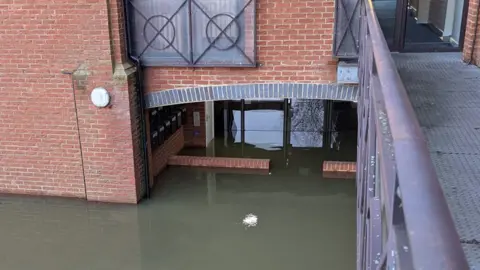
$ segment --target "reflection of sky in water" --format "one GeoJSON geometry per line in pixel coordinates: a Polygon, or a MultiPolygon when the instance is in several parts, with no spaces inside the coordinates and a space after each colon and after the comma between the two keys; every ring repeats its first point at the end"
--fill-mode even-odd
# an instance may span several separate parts
{"type": "MultiPolygon", "coordinates": [[[[245,131],[245,143],[254,145],[259,148],[267,150],[272,150],[276,148],[279,148],[283,147],[283,132],[279,131],[245,131]]],[[[235,143],[241,143],[241,133],[237,131],[235,138],[235,143]]]]}
{"type": "MultiPolygon", "coordinates": [[[[254,145],[259,148],[267,150],[283,147],[283,111],[273,110],[255,110],[253,111],[245,111],[245,143],[254,145]]],[[[241,126],[241,111],[233,111],[234,117],[235,125],[239,130],[241,126]]],[[[234,134],[235,138],[235,143],[241,143],[241,132],[237,132],[234,134]]]]}
{"type": "MultiPolygon", "coordinates": [[[[290,142],[293,147],[322,147],[322,140],[323,136],[321,132],[323,125],[323,101],[301,100],[295,101],[294,99],[291,104],[292,108],[292,113],[290,137],[290,142]]],[[[256,146],[260,148],[269,150],[273,148],[283,147],[283,121],[284,115],[283,111],[277,110],[254,110],[250,111],[245,111],[245,142],[256,146]]],[[[241,142],[241,132],[239,132],[241,125],[241,111],[233,111],[234,118],[233,131],[236,144],[241,142]]]]}
{"type": "MultiPolygon", "coordinates": [[[[245,111],[245,131],[283,131],[283,119],[284,115],[283,111],[275,110],[253,110],[249,111],[245,111]]],[[[241,111],[233,111],[234,119],[237,130],[240,130],[241,126],[241,111]]]]}

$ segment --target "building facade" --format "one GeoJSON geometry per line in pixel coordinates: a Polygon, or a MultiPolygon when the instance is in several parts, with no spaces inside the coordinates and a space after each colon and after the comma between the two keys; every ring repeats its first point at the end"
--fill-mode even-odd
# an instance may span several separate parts
{"type": "MultiPolygon", "coordinates": [[[[97,201],[136,203],[146,195],[146,183],[153,185],[154,179],[165,167],[169,156],[177,153],[185,146],[206,147],[205,101],[250,98],[288,97],[288,89],[305,92],[305,98],[315,98],[306,89],[317,89],[336,99],[355,100],[341,95],[344,86],[337,81],[338,58],[334,54],[335,13],[339,4],[332,0],[295,0],[209,1],[203,0],[161,1],[165,6],[148,5],[149,1],[119,0],[78,0],[74,4],[63,1],[34,1],[8,0],[0,3],[0,169],[0,193],[74,197],[97,201]],[[185,122],[160,146],[153,149],[150,108],[164,107],[183,103],[185,122]],[[91,103],[92,90],[100,87],[106,89],[111,97],[107,107],[100,108],[91,103]],[[194,124],[194,111],[199,118],[200,125],[194,124]]],[[[468,0],[463,50],[464,60],[480,65],[479,0],[468,0]]]]}

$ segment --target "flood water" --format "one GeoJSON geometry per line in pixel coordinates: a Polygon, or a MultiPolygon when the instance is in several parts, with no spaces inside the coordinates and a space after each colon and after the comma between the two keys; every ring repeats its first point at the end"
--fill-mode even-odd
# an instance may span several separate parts
{"type": "MultiPolygon", "coordinates": [[[[221,171],[172,167],[162,174],[160,182],[152,192],[152,198],[136,206],[90,203],[71,199],[0,196],[0,269],[17,270],[33,269],[38,270],[83,270],[88,269],[97,270],[158,270],[267,270],[354,269],[356,230],[355,204],[356,196],[354,180],[340,179],[324,179],[321,175],[322,161],[343,158],[347,161],[355,157],[355,151],[346,146],[354,145],[355,132],[342,132],[336,139],[337,147],[307,146],[283,146],[273,140],[259,143],[253,135],[248,144],[235,141],[225,144],[221,137],[215,140],[215,153],[221,155],[240,149],[238,153],[272,158],[272,170],[270,175],[263,175],[221,171]],[[256,223],[243,224],[244,219],[249,213],[257,217],[256,223]]],[[[310,136],[319,136],[315,130],[310,136]]]]}

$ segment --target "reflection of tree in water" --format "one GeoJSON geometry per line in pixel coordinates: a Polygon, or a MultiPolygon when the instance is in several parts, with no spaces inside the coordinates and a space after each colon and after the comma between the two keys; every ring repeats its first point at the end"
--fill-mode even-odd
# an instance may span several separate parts
{"type": "Polygon", "coordinates": [[[291,127],[291,142],[294,147],[322,147],[323,141],[323,135],[322,133],[324,125],[324,105],[322,100],[292,100],[291,106],[292,110],[291,127]]]}
{"type": "Polygon", "coordinates": [[[323,128],[324,114],[323,100],[292,100],[292,112],[291,131],[299,131],[306,132],[306,131],[315,132],[313,131],[321,132],[323,128]]]}

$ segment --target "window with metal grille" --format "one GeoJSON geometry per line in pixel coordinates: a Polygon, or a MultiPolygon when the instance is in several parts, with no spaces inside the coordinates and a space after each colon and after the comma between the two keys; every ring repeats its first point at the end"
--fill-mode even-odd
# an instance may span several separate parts
{"type": "Polygon", "coordinates": [[[141,60],[145,66],[255,66],[255,56],[256,52],[255,39],[255,0],[127,0],[127,21],[130,53],[141,60]]]}

